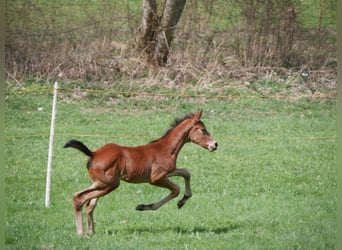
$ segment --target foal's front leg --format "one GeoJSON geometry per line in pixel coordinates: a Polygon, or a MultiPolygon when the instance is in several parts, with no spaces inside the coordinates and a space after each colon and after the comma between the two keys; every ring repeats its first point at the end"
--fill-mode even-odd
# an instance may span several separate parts
{"type": "Polygon", "coordinates": [[[165,177],[152,183],[151,184],[156,186],[166,188],[170,190],[172,192],[171,193],[159,201],[158,202],[147,205],[141,204],[136,207],[136,210],[140,211],[151,210],[156,210],[167,202],[176,197],[179,195],[180,189],[177,185],[169,180],[168,177],[165,177]]]}
{"type": "Polygon", "coordinates": [[[184,178],[185,186],[185,191],[184,195],[182,199],[178,201],[177,205],[179,209],[184,205],[189,198],[191,198],[192,194],[190,183],[191,174],[190,174],[188,170],[184,168],[182,169],[180,169],[176,168],[173,172],[168,175],[168,177],[176,176],[180,176],[184,178]]]}

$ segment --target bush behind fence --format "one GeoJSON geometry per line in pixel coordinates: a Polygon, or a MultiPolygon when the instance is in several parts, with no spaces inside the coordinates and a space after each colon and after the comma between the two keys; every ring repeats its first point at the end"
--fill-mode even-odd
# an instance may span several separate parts
{"type": "MultiPolygon", "coordinates": [[[[300,71],[317,70],[336,73],[336,0],[320,1],[303,1],[289,0],[264,1],[254,0],[240,1],[200,0],[198,1],[187,1],[185,9],[177,29],[176,37],[172,45],[169,66],[166,70],[170,80],[177,83],[202,81],[206,83],[221,79],[230,80],[236,74],[244,79],[256,68],[293,68],[300,71]],[[311,14],[304,12],[308,6],[315,6],[311,14]]],[[[28,78],[69,80],[110,83],[123,80],[138,81],[153,80],[163,82],[164,75],[147,65],[138,52],[136,41],[141,18],[141,1],[70,1],[66,0],[54,1],[23,1],[6,1],[7,28],[6,37],[6,66],[7,78],[18,81],[28,78]]],[[[163,1],[159,1],[161,6],[163,1]]]]}

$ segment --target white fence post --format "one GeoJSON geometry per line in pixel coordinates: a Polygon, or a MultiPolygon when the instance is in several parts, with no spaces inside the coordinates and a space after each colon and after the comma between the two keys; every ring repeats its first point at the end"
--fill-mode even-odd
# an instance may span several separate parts
{"type": "Polygon", "coordinates": [[[46,183],[45,202],[45,207],[48,208],[50,204],[50,197],[51,177],[51,168],[52,160],[53,148],[54,130],[55,118],[56,110],[56,106],[58,87],[58,82],[54,82],[54,90],[52,108],[51,124],[50,131],[49,147],[48,154],[47,172],[46,179],[46,183]]]}

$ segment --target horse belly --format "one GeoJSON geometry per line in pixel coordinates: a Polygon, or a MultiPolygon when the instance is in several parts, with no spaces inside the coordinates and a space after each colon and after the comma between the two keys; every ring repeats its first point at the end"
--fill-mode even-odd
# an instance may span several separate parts
{"type": "Polygon", "coordinates": [[[149,182],[151,174],[151,168],[148,166],[142,166],[131,168],[127,166],[121,172],[121,179],[124,181],[131,183],[140,183],[149,182]]]}
{"type": "Polygon", "coordinates": [[[121,179],[124,181],[132,183],[140,183],[147,182],[150,180],[151,176],[151,169],[150,164],[143,164],[141,161],[140,164],[133,163],[135,164],[129,164],[134,162],[126,162],[126,166],[122,169],[121,174],[121,179]]]}

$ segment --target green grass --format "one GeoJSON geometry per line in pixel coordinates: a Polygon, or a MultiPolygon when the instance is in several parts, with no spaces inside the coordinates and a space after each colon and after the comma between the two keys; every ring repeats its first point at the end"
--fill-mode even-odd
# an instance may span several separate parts
{"type": "MultiPolygon", "coordinates": [[[[90,94],[85,98],[78,98],[69,93],[60,93],[58,101],[54,147],[51,199],[51,208],[44,208],[45,183],[52,95],[46,92],[20,93],[6,94],[6,204],[7,208],[6,225],[6,249],[13,249],[324,249],[334,249],[336,228],[336,143],[334,138],[314,138],[335,136],[336,101],[331,99],[263,99],[247,97],[233,100],[225,99],[201,99],[134,97],[127,98],[112,95],[90,94]],[[193,196],[181,210],[177,210],[177,198],[154,212],[136,212],[136,204],[155,202],[168,192],[145,184],[133,185],[122,182],[120,188],[99,200],[99,204],[95,211],[95,236],[82,238],[76,235],[71,194],[90,185],[86,169],[86,157],[77,151],[62,148],[65,142],[71,138],[80,139],[93,150],[105,143],[111,141],[127,145],[143,144],[162,135],[174,118],[200,108],[204,110],[203,121],[219,144],[218,151],[210,153],[192,144],[186,144],[178,159],[178,167],[187,167],[192,174],[193,196]]],[[[184,192],[183,179],[173,178],[181,187],[184,192]]],[[[25,90],[37,87],[31,84],[25,90]]]]}

